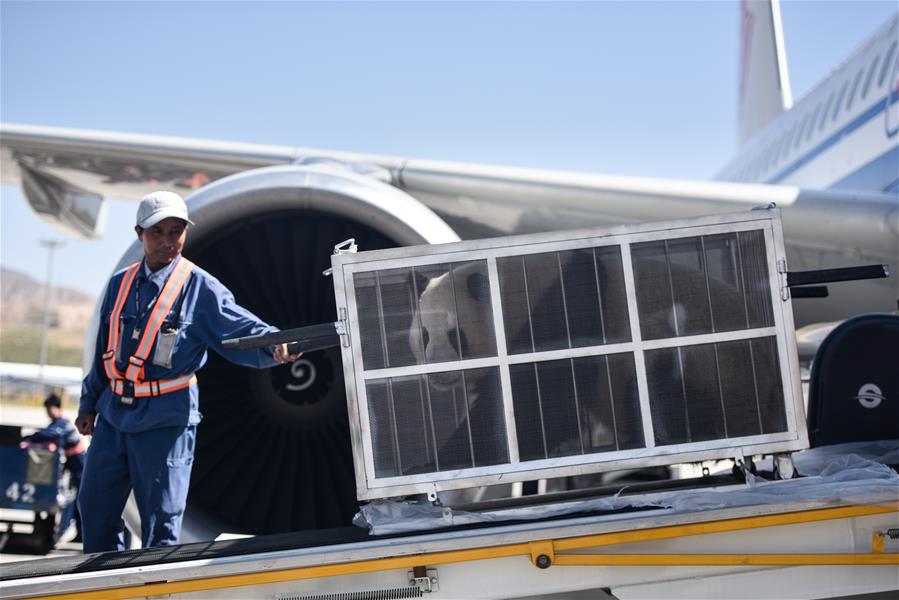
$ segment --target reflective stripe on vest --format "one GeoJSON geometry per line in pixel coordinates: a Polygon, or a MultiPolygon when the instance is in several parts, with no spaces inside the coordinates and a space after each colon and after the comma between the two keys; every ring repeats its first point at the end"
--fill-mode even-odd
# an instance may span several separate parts
{"type": "MultiPolygon", "coordinates": [[[[196,383],[198,378],[193,374],[188,374],[174,379],[164,380],[158,380],[134,383],[134,397],[153,397],[186,388],[196,383]]],[[[124,390],[124,380],[118,379],[111,382],[112,391],[116,394],[121,396],[124,390]]]]}
{"type": "Polygon", "coordinates": [[[111,380],[123,377],[118,372],[115,363],[115,351],[119,336],[120,314],[127,298],[137,272],[140,267],[141,263],[137,262],[129,266],[126,270],[121,281],[114,305],[109,318],[109,331],[107,347],[107,351],[103,356],[105,369],[107,377],[111,380]]]}
{"type": "Polygon", "coordinates": [[[133,356],[129,358],[125,378],[135,383],[145,380],[143,365],[150,353],[159,330],[180,293],[195,264],[185,258],[181,257],[166,282],[149,317],[137,349],[133,356]]]}
{"type": "Polygon", "coordinates": [[[126,269],[110,316],[107,350],[103,357],[105,370],[113,392],[121,396],[125,388],[123,380],[127,379],[134,383],[134,395],[138,397],[154,396],[182,389],[196,383],[196,377],[191,374],[167,380],[144,381],[144,373],[143,364],[149,354],[159,330],[193,269],[194,264],[182,256],[167,279],[150,315],[134,356],[129,357],[126,372],[122,375],[115,363],[116,345],[119,340],[119,329],[120,315],[128,296],[141,263],[134,263],[126,269]]]}

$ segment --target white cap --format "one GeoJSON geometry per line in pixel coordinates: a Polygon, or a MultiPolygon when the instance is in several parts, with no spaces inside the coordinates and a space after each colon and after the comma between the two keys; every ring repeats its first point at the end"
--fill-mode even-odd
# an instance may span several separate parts
{"type": "Polygon", "coordinates": [[[136,218],[136,224],[144,230],[169,217],[173,217],[181,219],[192,225],[193,223],[188,217],[188,211],[184,200],[176,193],[165,191],[158,191],[145,196],[139,205],[136,218]]]}

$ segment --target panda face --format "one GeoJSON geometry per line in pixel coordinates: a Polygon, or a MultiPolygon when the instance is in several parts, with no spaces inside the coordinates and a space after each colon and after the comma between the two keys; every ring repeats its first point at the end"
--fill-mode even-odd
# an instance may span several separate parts
{"type": "MultiPolygon", "coordinates": [[[[475,316],[483,315],[489,308],[489,286],[483,263],[477,262],[462,265],[429,280],[421,285],[424,289],[419,299],[419,307],[409,334],[409,343],[418,364],[453,362],[472,357],[472,348],[483,348],[490,345],[492,335],[475,316]]],[[[437,387],[448,388],[457,384],[461,378],[459,370],[432,374],[429,379],[437,387]]]]}
{"type": "Polygon", "coordinates": [[[459,337],[465,334],[458,332],[458,323],[449,280],[451,274],[447,273],[430,281],[421,296],[419,317],[421,325],[420,329],[422,338],[418,344],[413,345],[413,350],[419,353],[419,361],[425,363],[446,362],[459,360],[462,356],[459,337]]]}

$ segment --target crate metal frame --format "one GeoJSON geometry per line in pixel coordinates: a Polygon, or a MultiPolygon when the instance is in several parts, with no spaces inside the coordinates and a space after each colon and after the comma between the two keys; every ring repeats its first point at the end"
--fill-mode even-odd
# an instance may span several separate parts
{"type": "Polygon", "coordinates": [[[696,218],[602,228],[525,235],[333,255],[332,262],[338,316],[346,328],[342,351],[358,499],[365,500],[417,493],[425,493],[526,480],[585,474],[620,469],[794,451],[808,447],[791,303],[786,286],[786,262],[779,208],[696,218]],[[510,462],[496,465],[391,477],[375,477],[372,439],[365,383],[370,380],[481,367],[498,367],[510,462]],[[486,259],[490,289],[496,356],[447,362],[364,370],[358,324],[358,308],[353,278],[356,273],[486,259]],[[768,271],[768,282],[774,326],[642,341],[630,245],[636,243],[756,230],[763,231],[768,271]],[[644,353],[648,350],[774,336],[776,341],[787,429],[783,432],[655,446],[644,353]],[[509,371],[509,365],[630,352],[634,360],[645,447],[520,462],[509,371]],[[631,333],[631,342],[508,355],[496,258],[597,247],[619,246],[631,333]]]}

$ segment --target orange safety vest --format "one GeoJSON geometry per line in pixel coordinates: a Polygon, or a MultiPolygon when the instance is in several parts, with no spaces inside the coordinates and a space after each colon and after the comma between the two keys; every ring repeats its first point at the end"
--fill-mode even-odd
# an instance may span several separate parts
{"type": "Polygon", "coordinates": [[[116,347],[119,337],[119,318],[141,263],[134,263],[127,268],[122,279],[114,305],[109,318],[109,330],[107,350],[103,355],[105,370],[113,392],[124,397],[141,397],[156,396],[188,387],[196,382],[195,374],[187,374],[174,379],[146,381],[144,374],[144,364],[150,353],[159,330],[192,271],[195,264],[185,258],[181,257],[162,289],[151,313],[136,351],[128,360],[128,365],[124,374],[119,371],[115,363],[116,347]],[[133,386],[133,393],[129,389],[133,386]]]}

